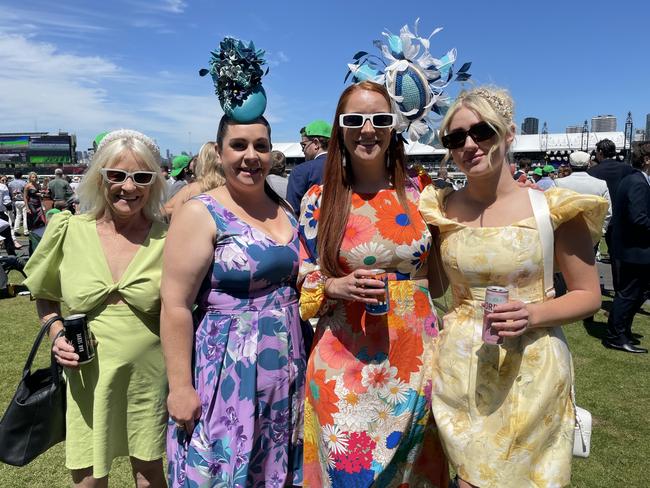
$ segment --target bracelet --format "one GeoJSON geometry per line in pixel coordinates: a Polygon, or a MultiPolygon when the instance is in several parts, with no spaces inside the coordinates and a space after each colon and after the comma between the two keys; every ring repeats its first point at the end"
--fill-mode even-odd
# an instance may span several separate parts
{"type": "Polygon", "coordinates": [[[328,286],[334,278],[330,277],[329,277],[325,279],[323,288],[324,294],[326,298],[331,298],[328,294],[328,286]]]}
{"type": "Polygon", "coordinates": [[[62,328],[54,337],[52,341],[53,344],[58,338],[59,338],[65,335],[65,329],[62,328]]]}

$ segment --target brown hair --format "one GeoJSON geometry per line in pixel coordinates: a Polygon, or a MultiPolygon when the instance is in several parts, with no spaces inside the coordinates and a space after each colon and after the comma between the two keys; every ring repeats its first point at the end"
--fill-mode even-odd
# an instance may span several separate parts
{"type": "MultiPolygon", "coordinates": [[[[338,260],[340,247],[350,211],[354,177],[351,166],[351,158],[343,142],[343,133],[338,120],[352,94],[360,90],[372,91],[382,95],[391,108],[391,100],[385,86],[369,81],[364,81],[347,87],[342,93],[336,109],[324,172],[317,246],[321,270],[326,276],[339,277],[346,275],[338,260]],[[343,166],[343,157],[348,162],[343,166]]],[[[387,153],[387,172],[391,182],[404,209],[408,211],[405,188],[407,179],[403,141],[393,131],[387,153]]]]}

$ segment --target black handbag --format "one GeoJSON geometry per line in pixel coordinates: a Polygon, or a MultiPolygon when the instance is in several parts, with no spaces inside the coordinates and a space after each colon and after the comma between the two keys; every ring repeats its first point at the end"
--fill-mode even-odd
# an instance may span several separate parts
{"type": "Polygon", "coordinates": [[[31,367],[42,340],[52,324],[62,317],[54,317],[46,322],[41,329],[28,356],[18,388],[0,423],[0,461],[16,466],[24,466],[54,445],[65,439],[65,424],[66,392],[62,369],[55,360],[53,352],[51,352],[51,363],[49,368],[40,369],[32,372],[31,367]]]}

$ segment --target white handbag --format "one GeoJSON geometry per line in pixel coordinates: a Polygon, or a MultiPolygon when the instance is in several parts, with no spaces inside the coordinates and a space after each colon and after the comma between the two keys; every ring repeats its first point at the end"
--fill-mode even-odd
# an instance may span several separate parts
{"type": "MultiPolygon", "coordinates": [[[[550,217],[549,207],[543,192],[529,188],[528,191],[542,246],[542,255],[544,267],[544,294],[547,299],[552,299],[555,295],[553,280],[554,234],[550,217]]],[[[588,457],[590,452],[590,445],[592,425],[592,417],[589,411],[577,406],[575,402],[574,382],[572,377],[571,397],[575,411],[576,421],[574,432],[573,456],[588,457]]]]}

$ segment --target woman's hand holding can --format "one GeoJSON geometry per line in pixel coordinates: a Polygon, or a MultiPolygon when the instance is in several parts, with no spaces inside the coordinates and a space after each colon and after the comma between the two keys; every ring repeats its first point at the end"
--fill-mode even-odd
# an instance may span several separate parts
{"type": "Polygon", "coordinates": [[[328,278],[325,284],[325,292],[329,298],[361,302],[367,304],[375,305],[385,297],[385,282],[374,278],[376,274],[373,270],[359,269],[341,278],[328,278]]]}

